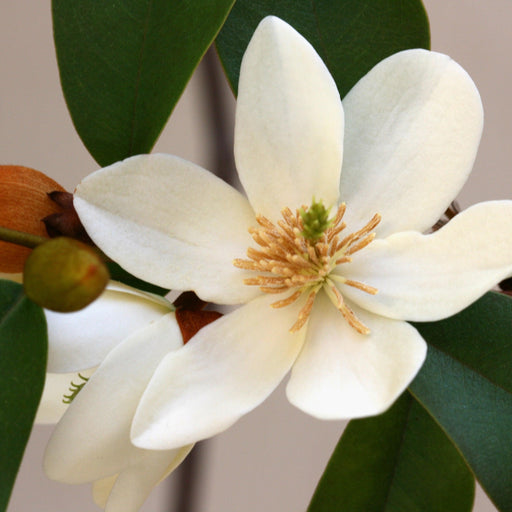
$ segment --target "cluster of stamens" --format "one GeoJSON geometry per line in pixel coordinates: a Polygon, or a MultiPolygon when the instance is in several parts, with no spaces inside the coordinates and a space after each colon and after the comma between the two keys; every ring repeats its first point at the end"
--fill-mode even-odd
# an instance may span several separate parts
{"type": "Polygon", "coordinates": [[[342,238],[341,234],[347,225],[342,221],[346,208],[345,204],[341,204],[327,228],[314,238],[307,238],[304,220],[307,206],[297,210],[295,214],[287,207],[281,211],[282,218],[275,224],[261,214],[256,217],[258,225],[248,230],[260,248],[249,248],[247,252],[248,259],[237,259],[233,262],[235,266],[242,269],[260,273],[244,280],[244,284],[258,286],[264,293],[279,294],[291,291],[290,295],[271,304],[275,308],[285,307],[297,301],[303,294],[307,294],[307,299],[290,331],[295,332],[301,329],[309,318],[317,292],[323,289],[336,307],[352,327],[362,334],[369,334],[369,330],[356,316],[352,310],[345,302],[336,284],[340,283],[354,287],[370,294],[377,294],[377,289],[360,282],[348,279],[332,271],[339,265],[351,261],[353,254],[367,246],[375,237],[374,229],[382,219],[378,213],[361,229],[342,238]]]}

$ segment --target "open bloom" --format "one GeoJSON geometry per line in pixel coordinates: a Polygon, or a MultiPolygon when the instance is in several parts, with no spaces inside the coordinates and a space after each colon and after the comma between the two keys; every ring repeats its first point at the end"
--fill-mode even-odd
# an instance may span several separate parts
{"type": "Polygon", "coordinates": [[[166,300],[112,282],[101,297],[80,312],[63,314],[45,311],[48,325],[49,347],[48,374],[41,403],[36,420],[40,423],[58,423],[47,447],[44,464],[45,471],[50,478],[72,484],[95,481],[93,490],[95,501],[108,512],[136,512],[157,483],[167,476],[186,456],[192,446],[168,450],[156,451],[137,448],[130,441],[130,428],[138,402],[154,370],[165,355],[183,345],[182,337],[171,306],[166,300]]]}
{"type": "Polygon", "coordinates": [[[88,233],[106,253],[133,274],[160,285],[183,290],[193,289],[204,300],[242,306],[201,330],[185,347],[166,356],[159,365],[138,406],[131,433],[133,442],[141,447],[169,449],[208,437],[226,428],[265,399],[291,368],[287,391],[289,400],[304,411],[321,418],[353,418],[384,412],[415,376],[424,359],[427,344],[407,321],[434,321],[459,312],[512,271],[512,201],[496,201],[472,206],[434,234],[424,234],[440,217],[464,183],[472,167],[481,134],[483,113],[478,93],[467,73],[447,56],[422,50],[403,51],[383,61],[362,78],[341,103],[334,81],[314,49],[291,27],[273,16],[262,20],[249,45],[241,66],[235,130],[235,159],[246,197],[201,168],[170,155],[136,156],[101,170],[85,179],[76,192],[75,207],[88,233]]]}

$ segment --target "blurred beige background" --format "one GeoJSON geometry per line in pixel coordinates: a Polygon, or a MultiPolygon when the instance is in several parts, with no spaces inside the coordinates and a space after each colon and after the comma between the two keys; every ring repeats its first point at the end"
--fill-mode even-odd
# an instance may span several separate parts
{"type": "MultiPolygon", "coordinates": [[[[264,405],[245,417],[232,428],[207,443],[201,481],[200,512],[280,512],[305,510],[318,479],[344,426],[343,422],[319,422],[288,405],[282,387],[264,405]]],[[[30,166],[45,172],[71,190],[81,178],[97,168],[73,129],[60,89],[52,39],[49,1],[17,0],[0,0],[0,163],[30,166]]],[[[486,126],[474,172],[459,198],[464,207],[482,200],[512,197],[512,174],[509,169],[512,158],[512,97],[511,31],[512,0],[429,0],[425,2],[431,20],[433,49],[447,53],[465,67],[476,83],[482,95],[486,116],[486,126]]],[[[8,512],[96,511],[87,485],[80,487],[61,485],[47,480],[40,469],[43,449],[51,428],[38,426],[33,433],[8,512]]],[[[154,150],[181,155],[206,167],[211,164],[208,125],[201,119],[204,102],[201,73],[199,68],[154,150]]],[[[145,512],[174,511],[170,505],[175,478],[171,478],[155,491],[144,507],[145,512]]],[[[474,508],[475,512],[487,512],[496,510],[480,490],[474,508]]],[[[232,113],[234,102],[227,90],[226,96],[232,113]]]]}

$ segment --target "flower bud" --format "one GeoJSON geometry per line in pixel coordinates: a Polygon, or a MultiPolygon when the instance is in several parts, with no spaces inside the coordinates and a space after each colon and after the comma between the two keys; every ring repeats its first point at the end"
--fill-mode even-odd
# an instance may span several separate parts
{"type": "MultiPolygon", "coordinates": [[[[50,199],[46,193],[57,190],[64,191],[63,187],[53,180],[39,171],[26,167],[10,165],[0,165],[0,226],[40,236],[47,236],[45,225],[40,219],[47,216],[61,211],[61,207],[50,199]]],[[[31,249],[10,243],[0,241],[0,272],[9,273],[21,272],[26,259],[30,253],[31,249]]]]}
{"type": "Polygon", "coordinates": [[[26,295],[32,300],[44,308],[61,312],[69,312],[76,311],[85,307],[99,296],[107,285],[109,278],[108,270],[95,250],[79,241],[63,237],[59,237],[48,241],[35,248],[26,260],[24,269],[23,282],[26,295]]]}

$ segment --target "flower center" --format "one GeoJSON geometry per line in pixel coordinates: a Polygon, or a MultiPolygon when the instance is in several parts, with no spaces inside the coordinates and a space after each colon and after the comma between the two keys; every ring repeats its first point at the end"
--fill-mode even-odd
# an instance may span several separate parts
{"type": "Polygon", "coordinates": [[[348,279],[333,270],[344,263],[351,262],[353,254],[367,246],[375,237],[374,228],[380,223],[381,217],[378,213],[361,229],[342,238],[341,233],[347,226],[342,220],[347,206],[342,202],[333,218],[328,218],[329,211],[320,203],[313,201],[311,207],[302,207],[294,213],[287,207],[281,210],[282,218],[275,224],[261,214],[256,217],[258,225],[249,229],[253,239],[258,245],[258,249],[250,247],[247,252],[248,259],[236,259],[233,263],[237,268],[258,272],[256,276],[245,279],[244,284],[258,286],[263,292],[277,294],[291,292],[286,298],[272,303],[271,306],[277,308],[288,306],[298,300],[303,294],[307,294],[307,299],[290,331],[294,333],[303,327],[310,315],[317,293],[322,289],[351,326],[363,335],[371,332],[359,319],[345,302],[336,284],[340,283],[354,287],[371,294],[377,294],[377,289],[360,282],[348,279]]]}

